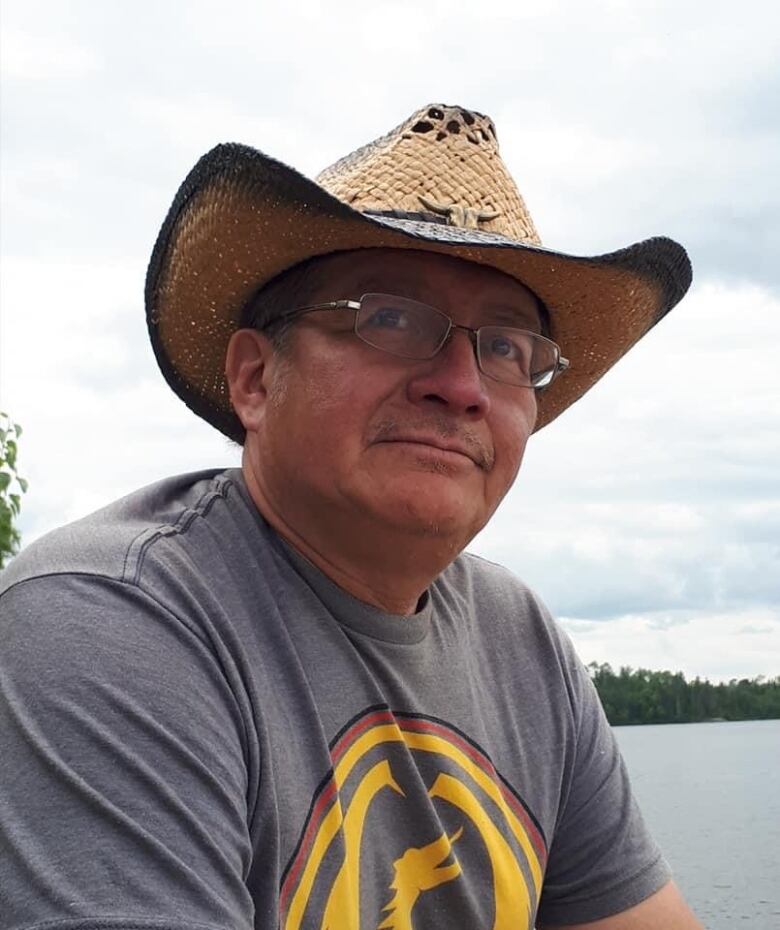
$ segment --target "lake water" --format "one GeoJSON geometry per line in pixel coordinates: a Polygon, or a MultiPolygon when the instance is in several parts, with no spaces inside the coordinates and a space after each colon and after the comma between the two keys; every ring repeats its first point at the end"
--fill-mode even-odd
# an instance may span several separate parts
{"type": "Polygon", "coordinates": [[[732,930],[741,926],[753,930],[780,930],[780,720],[725,723],[691,724],[614,728],[644,815],[675,873],[675,878],[692,908],[708,930],[732,930]]]}

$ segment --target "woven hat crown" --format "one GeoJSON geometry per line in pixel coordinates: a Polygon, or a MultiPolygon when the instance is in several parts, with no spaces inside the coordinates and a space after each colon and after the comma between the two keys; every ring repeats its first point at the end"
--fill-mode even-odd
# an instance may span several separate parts
{"type": "Polygon", "coordinates": [[[524,201],[500,156],[495,126],[488,116],[456,106],[431,104],[422,108],[391,132],[341,159],[318,175],[315,181],[332,194],[362,213],[412,218],[501,234],[518,242],[539,246],[540,240],[524,201]]]}

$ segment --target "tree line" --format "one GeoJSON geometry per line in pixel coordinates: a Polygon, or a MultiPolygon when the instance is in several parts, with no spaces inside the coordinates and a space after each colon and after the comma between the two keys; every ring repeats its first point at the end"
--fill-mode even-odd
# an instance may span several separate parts
{"type": "Polygon", "coordinates": [[[759,676],[753,679],[733,679],[726,683],[713,684],[708,680],[697,677],[688,682],[682,672],[656,671],[625,666],[616,673],[608,663],[590,662],[588,670],[597,690],[608,719],[612,725],[624,725],[699,722],[715,720],[729,721],[780,718],[780,676],[770,679],[759,676]]]}

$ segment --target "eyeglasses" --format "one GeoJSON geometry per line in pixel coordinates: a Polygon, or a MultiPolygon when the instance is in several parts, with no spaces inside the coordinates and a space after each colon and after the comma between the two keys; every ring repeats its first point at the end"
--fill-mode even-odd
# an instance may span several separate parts
{"type": "Polygon", "coordinates": [[[354,312],[354,334],[368,345],[397,357],[418,360],[431,359],[444,347],[454,330],[462,330],[468,334],[474,348],[479,369],[486,376],[497,381],[518,386],[531,387],[537,390],[547,387],[556,376],[568,368],[570,362],[561,356],[559,346],[551,340],[534,332],[505,326],[483,326],[475,329],[457,324],[439,310],[414,300],[387,294],[365,294],[358,300],[338,300],[304,307],[279,316],[264,328],[268,329],[283,321],[316,311],[329,310],[346,310],[354,312]]]}

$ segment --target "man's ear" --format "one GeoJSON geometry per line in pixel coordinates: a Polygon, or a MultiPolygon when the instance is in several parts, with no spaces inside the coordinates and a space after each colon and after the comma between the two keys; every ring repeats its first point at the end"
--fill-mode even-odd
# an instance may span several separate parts
{"type": "Polygon", "coordinates": [[[253,329],[239,329],[232,335],[227,349],[225,371],[232,405],[247,432],[256,431],[262,421],[268,394],[269,363],[273,357],[274,351],[269,339],[262,333],[253,329]]]}

